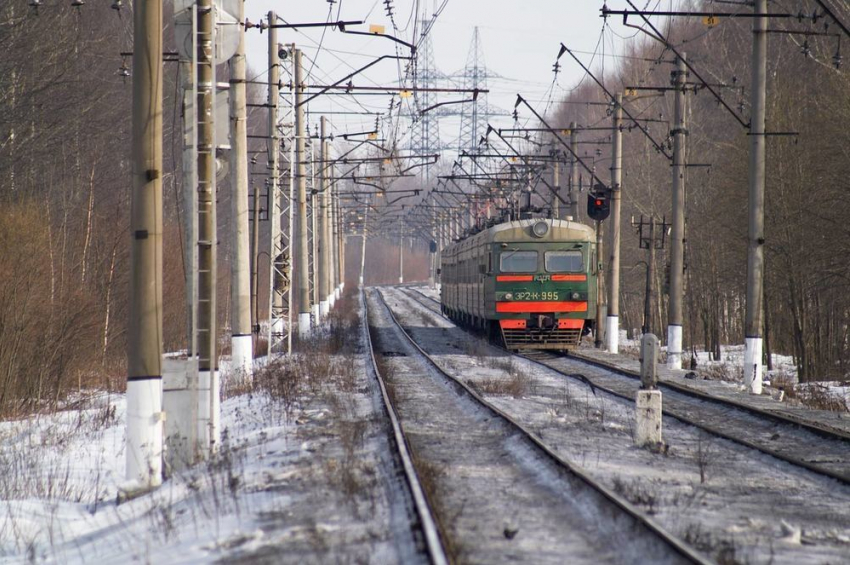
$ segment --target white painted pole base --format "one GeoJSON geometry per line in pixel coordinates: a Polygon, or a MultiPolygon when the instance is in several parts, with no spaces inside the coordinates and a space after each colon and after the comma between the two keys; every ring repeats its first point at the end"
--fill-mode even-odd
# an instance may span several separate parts
{"type": "Polygon", "coordinates": [[[362,287],[364,283],[364,278],[365,277],[361,276],[359,278],[359,285],[362,287]]]}
{"type": "Polygon", "coordinates": [[[329,311],[333,310],[336,300],[336,294],[334,290],[327,298],[327,300],[329,311]]]}
{"type": "Polygon", "coordinates": [[[218,453],[221,440],[221,397],[220,372],[217,370],[212,373],[210,392],[210,453],[218,453]]]}
{"type": "Polygon", "coordinates": [[[253,341],[251,335],[233,335],[231,342],[231,371],[236,378],[245,380],[251,382],[253,371],[253,341]]]}
{"type": "Polygon", "coordinates": [[[673,369],[681,369],[682,365],[682,325],[668,325],[668,326],[667,364],[668,368],[673,369]]]}
{"type": "Polygon", "coordinates": [[[191,359],[164,359],[163,370],[163,410],[166,415],[165,426],[165,461],[167,474],[183,470],[191,466],[195,461],[196,424],[195,417],[197,404],[195,383],[197,378],[197,358],[191,359]]]}
{"type": "Polygon", "coordinates": [[[322,300],[319,304],[318,308],[319,312],[319,316],[323,319],[326,318],[329,313],[330,306],[328,300],[322,300]]]}
{"type": "Polygon", "coordinates": [[[662,443],[662,393],[658,390],[638,390],[636,398],[636,409],[635,444],[639,446],[650,446],[662,443]]]}
{"type": "Polygon", "coordinates": [[[619,335],[618,316],[610,315],[607,318],[606,343],[608,353],[618,354],[619,335]]]}
{"type": "Polygon", "coordinates": [[[158,377],[128,382],[126,395],[127,403],[126,471],[126,480],[143,488],[151,488],[159,486],[162,481],[163,429],[164,414],[162,410],[162,379],[158,377]]]}
{"type": "Polygon", "coordinates": [[[211,372],[208,370],[199,370],[198,374],[197,409],[196,448],[196,459],[203,460],[209,458],[212,435],[211,420],[212,399],[211,401],[211,372]]]}
{"type": "Polygon", "coordinates": [[[344,283],[343,283],[335,290],[336,298],[337,300],[341,299],[342,295],[344,291],[344,283]]]}
{"type": "Polygon", "coordinates": [[[320,306],[319,304],[315,304],[311,306],[311,314],[313,319],[318,323],[320,320],[320,306]]]}
{"type": "Polygon", "coordinates": [[[309,337],[311,333],[311,317],[309,313],[300,313],[298,321],[298,333],[300,337],[309,337]]]}
{"type": "Polygon", "coordinates": [[[404,282],[403,276],[402,278],[400,275],[399,280],[399,284],[403,284],[404,282]]]}
{"type": "Polygon", "coordinates": [[[745,338],[744,368],[743,366],[745,386],[749,389],[750,394],[762,395],[763,380],[762,369],[763,339],[759,338],[745,338]]]}

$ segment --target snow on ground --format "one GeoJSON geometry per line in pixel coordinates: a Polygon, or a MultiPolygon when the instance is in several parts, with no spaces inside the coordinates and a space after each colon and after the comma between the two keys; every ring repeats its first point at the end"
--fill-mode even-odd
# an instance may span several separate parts
{"type": "MultiPolygon", "coordinates": [[[[156,491],[117,505],[118,486],[124,481],[125,398],[121,395],[95,395],[80,409],[0,423],[0,562],[115,563],[140,562],[195,563],[244,560],[263,563],[416,562],[419,558],[410,526],[410,504],[391,452],[376,392],[365,373],[362,356],[353,353],[311,356],[313,373],[294,384],[288,399],[270,394],[271,386],[222,401],[223,439],[219,455],[211,461],[173,475],[156,491]]],[[[270,378],[285,379],[291,372],[281,372],[270,378]]]]}
{"type": "Polygon", "coordinates": [[[664,420],[664,439],[668,447],[659,453],[633,446],[634,405],[600,392],[593,394],[587,387],[495,349],[395,290],[385,293],[397,316],[443,367],[483,393],[487,399],[531,429],[550,447],[655,517],[666,528],[720,562],[781,563],[850,563],[850,488],[668,419],[664,420]]]}

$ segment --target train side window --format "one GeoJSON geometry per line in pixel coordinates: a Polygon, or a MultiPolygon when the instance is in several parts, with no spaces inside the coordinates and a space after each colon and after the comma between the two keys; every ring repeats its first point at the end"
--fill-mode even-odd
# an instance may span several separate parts
{"type": "Polygon", "coordinates": [[[538,271],[538,251],[507,251],[500,253],[500,272],[525,272],[529,273],[538,271]]]}
{"type": "Polygon", "coordinates": [[[583,259],[581,251],[546,251],[544,259],[546,271],[552,273],[575,272],[583,272],[583,259]]]}

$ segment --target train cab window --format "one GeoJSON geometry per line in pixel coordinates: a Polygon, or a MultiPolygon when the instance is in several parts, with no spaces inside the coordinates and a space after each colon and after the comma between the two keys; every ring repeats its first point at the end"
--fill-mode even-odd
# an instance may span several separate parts
{"type": "Polygon", "coordinates": [[[526,272],[529,273],[538,271],[538,251],[507,251],[501,253],[499,267],[501,272],[506,273],[526,272]]]}
{"type": "Polygon", "coordinates": [[[545,254],[545,270],[550,273],[583,272],[583,261],[581,251],[547,251],[545,254]]]}

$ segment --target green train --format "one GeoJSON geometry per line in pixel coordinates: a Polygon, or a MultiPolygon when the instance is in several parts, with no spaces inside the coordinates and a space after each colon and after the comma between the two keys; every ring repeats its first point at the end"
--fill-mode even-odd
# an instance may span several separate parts
{"type": "Polygon", "coordinates": [[[486,333],[493,340],[512,350],[533,349],[565,350],[577,347],[583,335],[593,328],[595,317],[598,263],[594,229],[579,222],[538,218],[500,223],[443,248],[441,255],[441,308],[444,314],[461,325],[486,333]]]}

